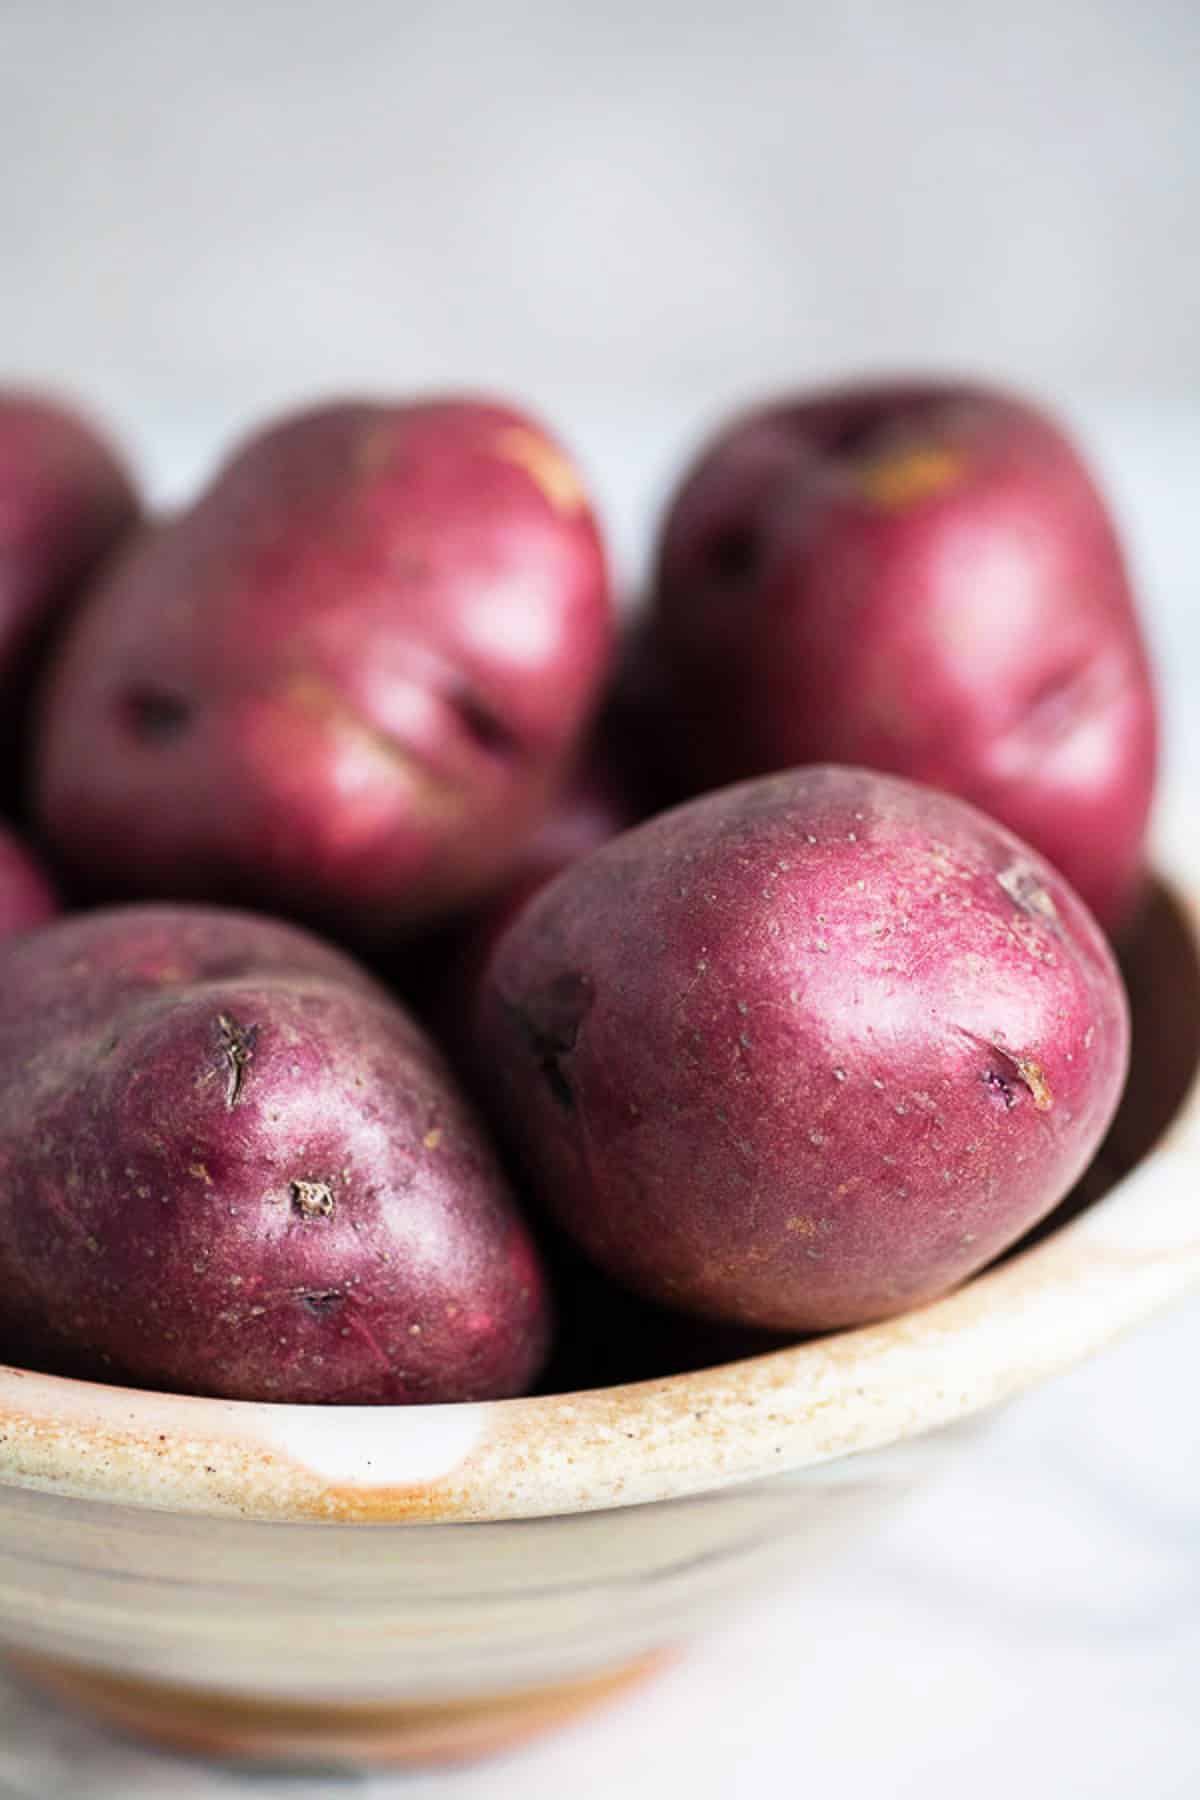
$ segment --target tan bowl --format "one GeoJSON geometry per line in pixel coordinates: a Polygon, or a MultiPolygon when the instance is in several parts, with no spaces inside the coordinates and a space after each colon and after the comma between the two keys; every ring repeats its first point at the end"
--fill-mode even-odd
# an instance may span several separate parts
{"type": "Polygon", "coordinates": [[[951,1427],[1077,1361],[1200,1281],[1200,1220],[1194,1188],[1200,1141],[1200,941],[1178,864],[1155,888],[1127,960],[1135,1017],[1135,1064],[1123,1110],[1088,1187],[1028,1246],[947,1298],[897,1320],[692,1375],[561,1397],[424,1409],[300,1408],[160,1396],[0,1369],[0,1646],[26,1675],[118,1724],[180,1748],[276,1759],[373,1761],[469,1754],[515,1741],[614,1691],[785,1565],[819,1564],[970,1434],[951,1427]]]}

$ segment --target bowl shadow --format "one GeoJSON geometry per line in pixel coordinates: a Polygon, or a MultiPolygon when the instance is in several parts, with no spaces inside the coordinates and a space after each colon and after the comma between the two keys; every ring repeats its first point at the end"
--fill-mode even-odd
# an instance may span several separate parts
{"type": "Polygon", "coordinates": [[[1011,1256],[1031,1248],[1100,1200],[1153,1151],[1168,1133],[1200,1071],[1200,958],[1193,923],[1182,900],[1163,882],[1157,880],[1150,886],[1134,925],[1123,946],[1119,958],[1129,997],[1131,1017],[1131,1061],[1128,1079],[1116,1116],[1093,1162],[1069,1195],[1006,1255],[1011,1256]]]}

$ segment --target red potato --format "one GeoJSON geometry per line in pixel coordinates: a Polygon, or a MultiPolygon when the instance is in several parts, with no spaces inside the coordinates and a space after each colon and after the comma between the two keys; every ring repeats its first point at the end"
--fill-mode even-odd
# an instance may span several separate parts
{"type": "Polygon", "coordinates": [[[264,919],[206,909],[134,907],[78,916],[0,948],[0,1338],[12,1359],[111,1381],[240,1399],[394,1404],[491,1398],[523,1391],[535,1378],[548,1345],[547,1298],[538,1258],[483,1134],[424,1034],[353,962],[304,932],[264,919]]]}
{"type": "Polygon", "coordinates": [[[341,404],[299,414],[258,435],[238,452],[192,509],[136,546],[80,616],[49,682],[38,748],[37,810],[46,835],[68,868],[98,892],[246,902],[320,921],[336,934],[378,945],[477,897],[503,877],[561,785],[608,668],[614,627],[603,549],[590,505],[566,454],[523,414],[493,403],[447,400],[400,406],[341,404]]]}
{"type": "Polygon", "coordinates": [[[692,795],[681,789],[673,733],[673,698],[655,646],[652,618],[644,611],[637,616],[625,636],[616,674],[608,698],[605,720],[617,765],[630,792],[638,799],[638,823],[692,795]]]}
{"type": "Polygon", "coordinates": [[[1113,1115],[1126,1073],[1130,1032],[1124,991],[1104,934],[1058,873],[1011,834],[958,799],[872,772],[812,767],[732,787],[660,815],[571,868],[528,904],[493,953],[475,1016],[475,1061],[489,1076],[493,1106],[546,1209],[602,1268],[646,1297],[704,1317],[774,1330],[811,1331],[884,1318],[940,1294],[988,1262],[1051,1209],[1082,1173],[1113,1115]]]}
{"type": "Polygon", "coordinates": [[[652,785],[644,776],[639,720],[632,719],[623,694],[614,687],[609,691],[596,724],[569,781],[504,882],[475,907],[402,951],[385,973],[461,1069],[470,1072],[470,1015],[492,948],[531,897],[564,869],[650,814],[652,785]]]}
{"type": "Polygon", "coordinates": [[[998,817],[1058,866],[1110,931],[1125,924],[1136,901],[1156,764],[1156,708],[1148,664],[1120,545],[1089,471],[1061,431],[1041,413],[1007,395],[944,381],[849,388],[763,407],[717,435],[682,485],[666,520],[659,556],[654,624],[656,651],[671,689],[676,760],[687,791],[806,762],[843,762],[879,768],[953,791],[998,817]]]}
{"type": "Polygon", "coordinates": [[[432,975],[437,986],[427,996],[436,1033],[459,1048],[464,1033],[462,1028],[492,949],[531,897],[561,872],[639,819],[630,795],[623,790],[614,766],[593,754],[581,766],[501,888],[445,932],[425,980],[432,975]]]}
{"type": "Polygon", "coordinates": [[[27,698],[39,655],[58,616],[138,516],[138,502],[128,471],[114,449],[87,423],[53,399],[27,392],[0,389],[0,720],[0,788],[13,792],[20,786],[14,765],[27,698]]]}
{"type": "Polygon", "coordinates": [[[10,832],[0,825],[0,939],[46,924],[57,912],[56,900],[48,880],[31,855],[10,832]]]}

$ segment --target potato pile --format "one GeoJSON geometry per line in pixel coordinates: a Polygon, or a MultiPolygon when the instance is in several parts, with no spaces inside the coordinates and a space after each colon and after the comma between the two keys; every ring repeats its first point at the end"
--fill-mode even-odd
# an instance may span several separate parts
{"type": "Polygon", "coordinates": [[[91,1379],[238,1399],[388,1404],[476,1400],[681,1368],[907,1310],[964,1281],[1046,1216],[1087,1170],[1114,1114],[1129,1069],[1129,1011],[1112,947],[1137,911],[1156,760],[1155,697],[1128,576],[1108,512],[1077,449],[1039,410],[981,386],[914,381],[782,399],[736,420],[702,451],[668,507],[646,604],[621,624],[594,505],[564,446],[528,413],[483,397],[329,404],[276,421],[236,448],[204,492],[176,516],[146,517],[119,454],[61,404],[0,391],[0,1354],[15,1363],[91,1379]]]}

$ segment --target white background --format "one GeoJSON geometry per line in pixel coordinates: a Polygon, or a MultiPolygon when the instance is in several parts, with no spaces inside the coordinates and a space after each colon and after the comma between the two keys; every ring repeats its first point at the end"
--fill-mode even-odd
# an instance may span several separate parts
{"type": "MultiPolygon", "coordinates": [[[[990,9],[934,0],[829,6],[580,5],[463,0],[426,4],[0,3],[0,372],[80,392],[124,432],[157,498],[183,495],[231,433],[266,410],[324,392],[472,385],[503,389],[538,405],[579,449],[605,502],[625,573],[635,576],[656,502],[696,431],[730,404],[777,385],[902,364],[965,368],[1005,377],[1053,399],[1093,449],[1131,543],[1169,703],[1170,809],[1190,827],[1200,746],[1200,10],[1192,0],[1016,0],[990,9]]],[[[1012,1795],[1164,1800],[1200,1793],[1200,1408],[1200,1306],[1193,1306],[1011,1410],[943,1482],[817,1586],[775,1595],[626,1706],[515,1758],[477,1770],[344,1785],[346,1792],[455,1800],[768,1794],[1010,1800],[1012,1795]]],[[[0,1684],[0,1795],[127,1800],[233,1795],[232,1779],[115,1746],[0,1684]]],[[[279,1785],[288,1800],[343,1792],[334,1777],[279,1785]]]]}
{"type": "Polygon", "coordinates": [[[573,402],[588,390],[624,404],[680,398],[706,412],[765,385],[912,360],[1000,373],[1064,396],[1144,396],[1175,402],[1200,388],[1198,177],[1200,173],[1200,11],[1191,0],[1007,0],[1003,7],[923,0],[713,5],[701,0],[566,0],[108,1],[10,0],[0,6],[0,364],[76,382],[130,431],[150,459],[185,419],[200,439],[313,389],[483,382],[530,396],[570,426],[573,402]]]}

